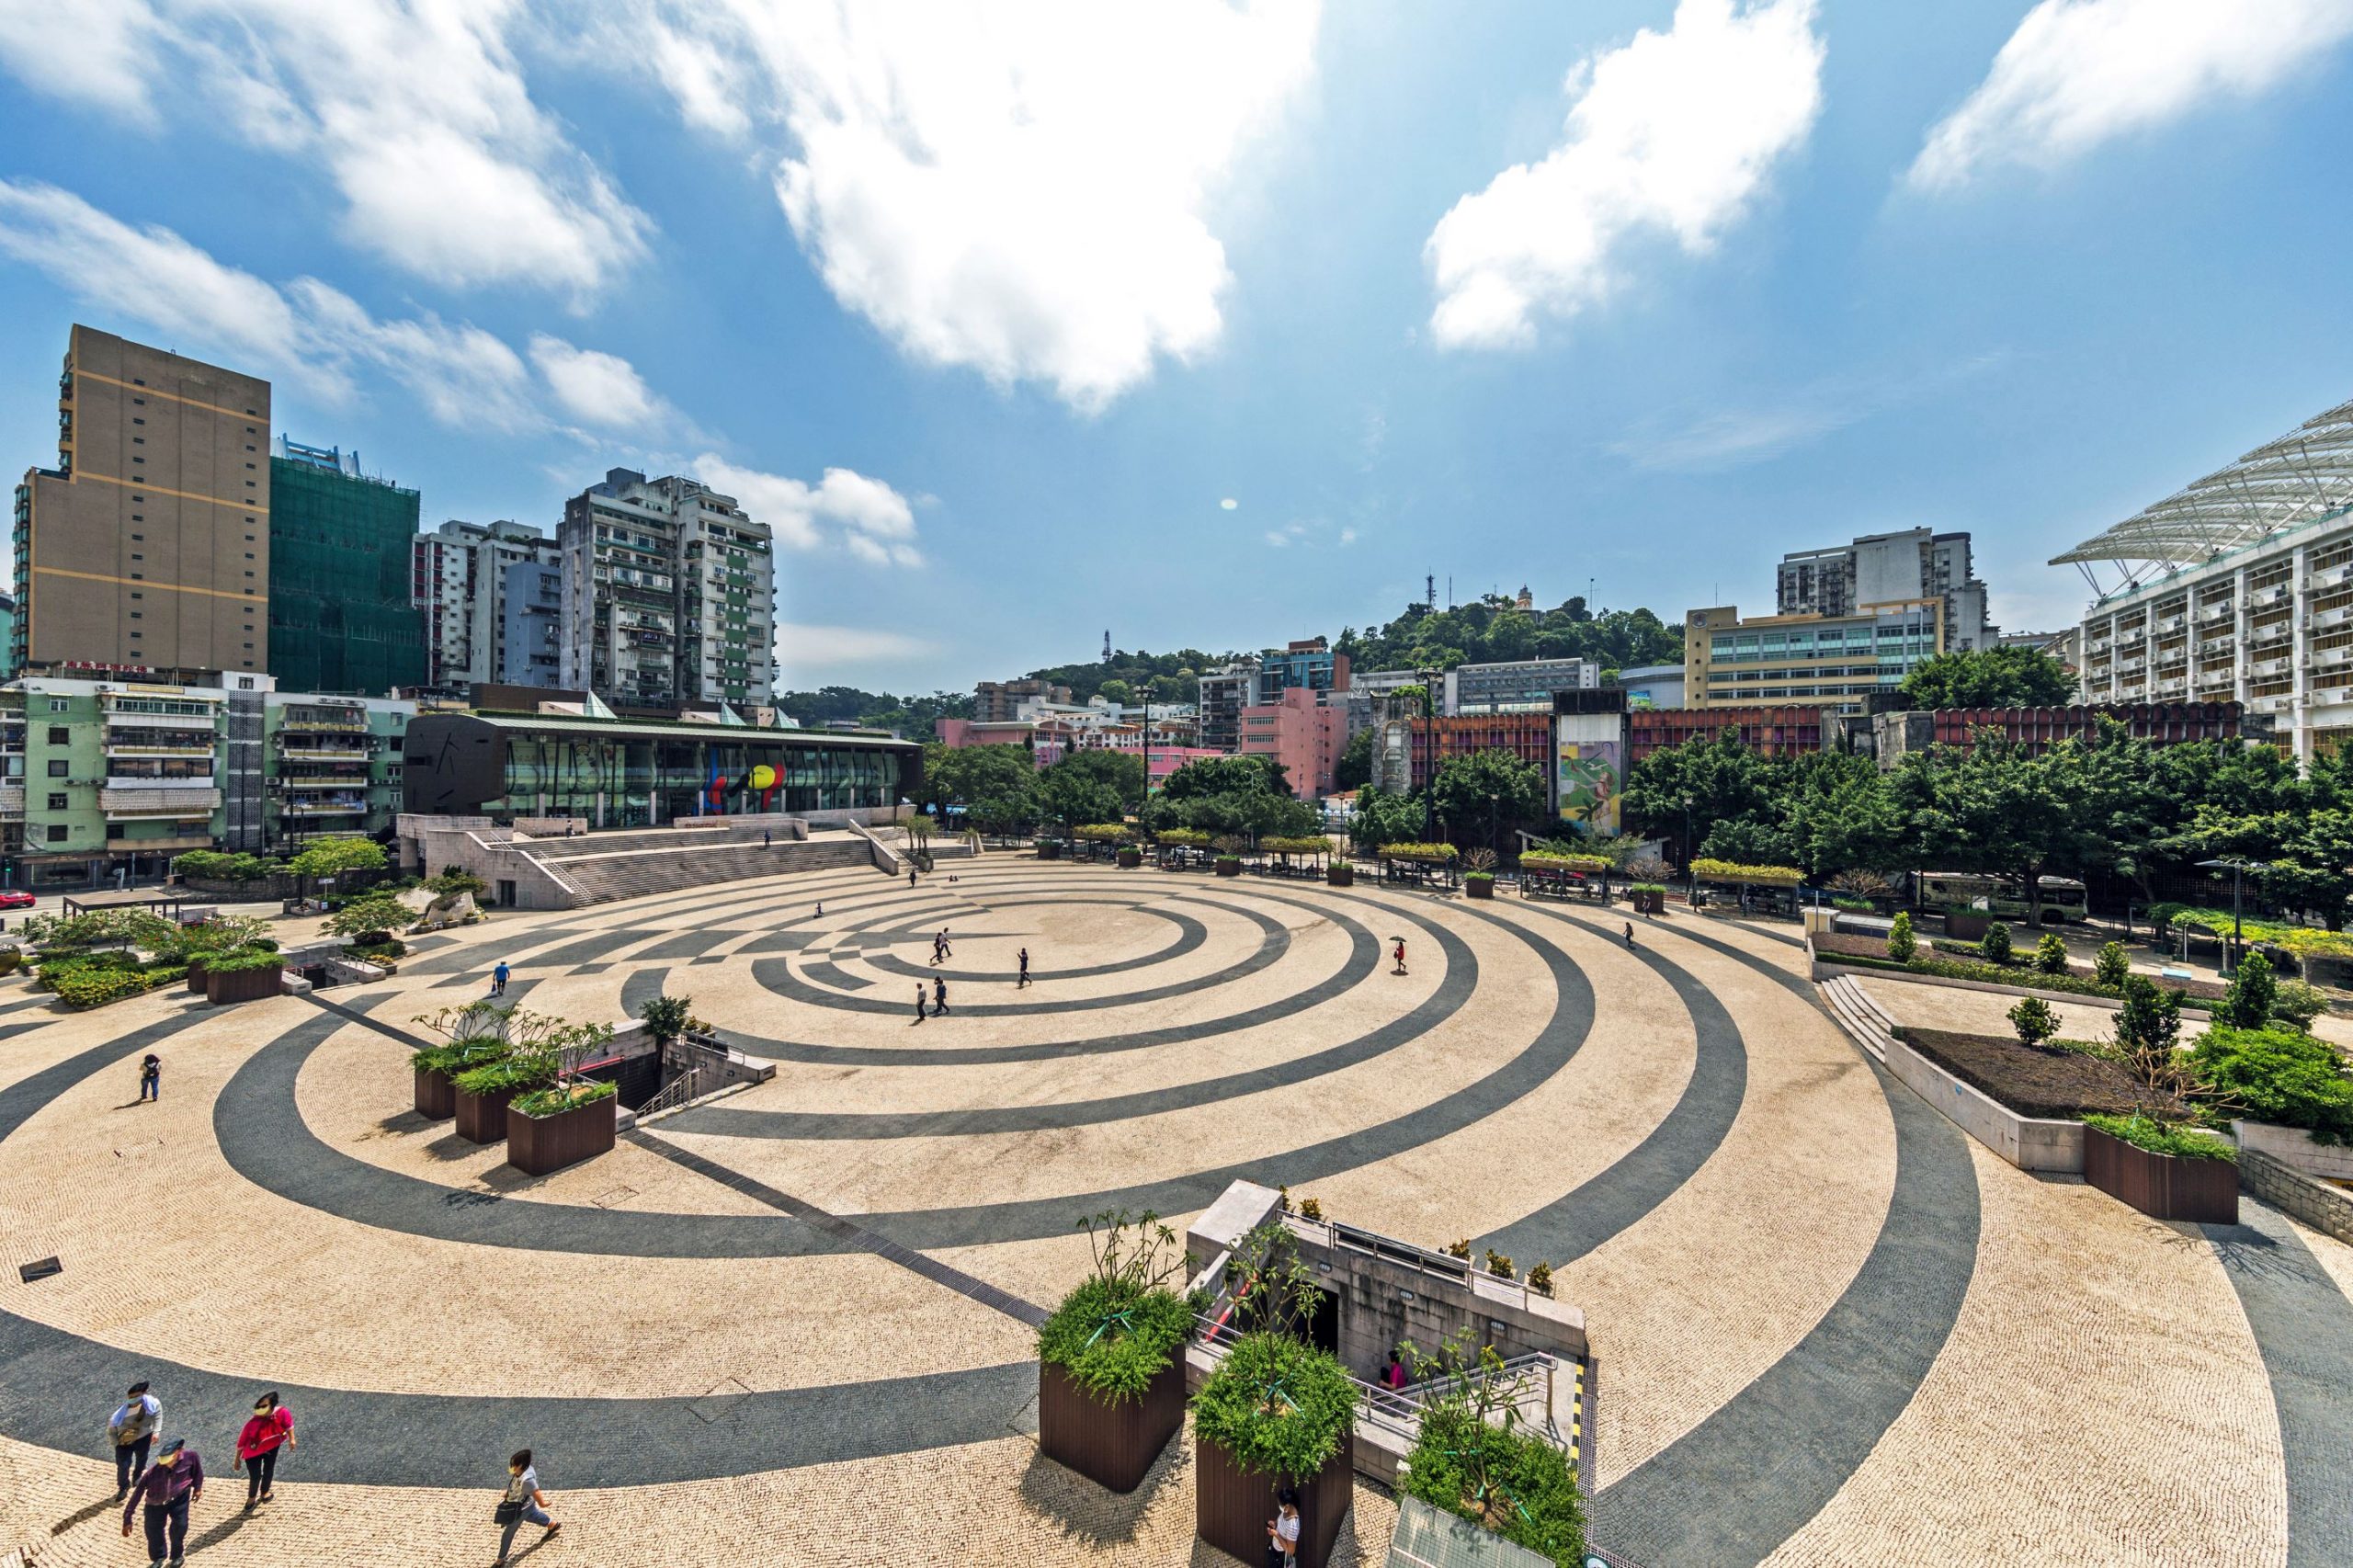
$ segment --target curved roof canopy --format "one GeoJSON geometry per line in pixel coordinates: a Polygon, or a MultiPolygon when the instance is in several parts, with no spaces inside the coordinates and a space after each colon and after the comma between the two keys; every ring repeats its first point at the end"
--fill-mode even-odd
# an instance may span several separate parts
{"type": "Polygon", "coordinates": [[[2331,409],[2052,559],[2052,564],[2104,561],[2193,564],[2258,540],[2283,528],[2353,506],[2353,401],[2331,409]]]}

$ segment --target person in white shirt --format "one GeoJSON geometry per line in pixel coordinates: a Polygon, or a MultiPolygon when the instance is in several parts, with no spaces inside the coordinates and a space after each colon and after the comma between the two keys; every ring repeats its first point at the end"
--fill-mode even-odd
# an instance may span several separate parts
{"type": "Polygon", "coordinates": [[[1267,1531],[1269,1539],[1266,1557],[1267,1568],[1295,1568],[1302,1522],[1295,1488],[1283,1487],[1278,1496],[1279,1514],[1268,1523],[1267,1531]]]}

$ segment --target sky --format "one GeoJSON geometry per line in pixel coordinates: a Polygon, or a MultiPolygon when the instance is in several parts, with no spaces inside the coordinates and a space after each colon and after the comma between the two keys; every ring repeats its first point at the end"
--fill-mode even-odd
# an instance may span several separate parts
{"type": "Polygon", "coordinates": [[[422,491],[424,520],[509,518],[553,528],[563,501],[615,466],[700,476],[778,531],[779,652],[787,687],[953,688],[1120,649],[1249,649],[1392,618],[1436,575],[1441,598],[1529,586],[1539,603],[1769,611],[1778,556],[1893,528],[1968,529],[2004,626],[2055,630],[2081,615],[2086,585],[2047,558],[2353,393],[2352,0],[1585,0],[1579,4],[764,5],[758,0],[0,0],[0,470],[54,461],[54,374],[74,320],[271,378],[278,430],[422,491]]]}

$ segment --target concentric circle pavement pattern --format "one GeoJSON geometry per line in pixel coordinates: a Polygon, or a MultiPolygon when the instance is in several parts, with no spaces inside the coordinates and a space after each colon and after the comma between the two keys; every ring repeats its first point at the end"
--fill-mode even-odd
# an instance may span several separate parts
{"type": "MultiPolygon", "coordinates": [[[[2075,1182],[2031,1180],[1989,1156],[1863,1055],[1819,1007],[1790,933],[1726,921],[1626,921],[1613,911],[986,857],[906,882],[850,869],[492,923],[427,939],[387,983],[221,1010],[163,993],[77,1017],[25,990],[0,994],[0,1204],[11,1267],[54,1255],[62,1273],[0,1279],[0,1546],[44,1567],[124,1562],[98,1429],[127,1382],[146,1377],[216,1474],[196,1519],[202,1562],[486,1562],[490,1498],[508,1449],[529,1444],[567,1528],[532,1563],[1207,1563],[1193,1543],[1189,1437],[1131,1497],[1108,1496],[1035,1454],[1033,1325],[1086,1266],[1081,1215],[1150,1207],[1180,1225],[1237,1177],[1287,1187],[1353,1223],[1436,1246],[1460,1237],[1554,1269],[1560,1296],[1586,1311],[1599,1371],[1591,1466],[1596,1539],[1631,1563],[2122,1562],[2345,1561],[2346,1469],[2311,1459],[2353,1431],[2326,1369],[2353,1358],[2353,1251],[2255,1205],[2242,1228],[2156,1225],[2075,1182]],[[599,1159],[536,1179],[408,1109],[417,1017],[478,995],[501,958],[531,1010],[614,1022],[665,989],[777,1072],[772,1080],[658,1119],[599,1159]],[[228,1466],[238,1415],[264,1387],[285,1393],[302,1436],[269,1508],[244,1518],[228,1466]],[[165,1062],[162,1101],[135,1104],[133,1062],[150,1049],[165,1062]],[[917,1021],[936,979],[949,1010],[917,1021]]],[[[1394,1508],[1362,1483],[1340,1561],[1382,1562],[1394,1508]]]]}

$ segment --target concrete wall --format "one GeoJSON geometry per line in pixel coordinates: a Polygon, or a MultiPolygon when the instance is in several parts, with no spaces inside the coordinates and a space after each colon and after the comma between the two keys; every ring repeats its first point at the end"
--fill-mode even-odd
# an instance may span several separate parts
{"type": "Polygon", "coordinates": [[[2287,1214],[2348,1244],[2353,1244],[2353,1194],[2299,1173],[2279,1160],[2260,1151],[2243,1147],[2238,1164],[2241,1187],[2287,1214]]]}
{"type": "Polygon", "coordinates": [[[1885,1065],[1921,1097],[2003,1159],[2023,1170],[2081,1174],[2084,1168],[2084,1129],[2080,1121],[2026,1118],[2013,1112],[1950,1074],[1898,1038],[1889,1038],[1885,1065]]]}
{"type": "Polygon", "coordinates": [[[2302,1174],[2312,1177],[2353,1180],[2353,1147],[2321,1144],[2304,1130],[2248,1121],[2235,1121],[2233,1128],[2243,1151],[2257,1151],[2302,1174]]]}

